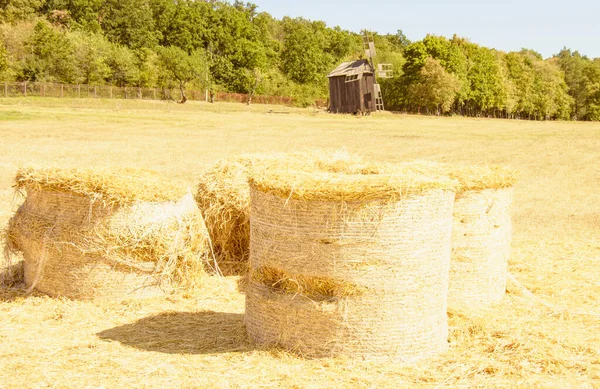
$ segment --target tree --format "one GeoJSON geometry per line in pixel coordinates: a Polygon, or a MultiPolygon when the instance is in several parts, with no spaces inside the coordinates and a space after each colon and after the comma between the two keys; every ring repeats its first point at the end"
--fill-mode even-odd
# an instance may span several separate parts
{"type": "Polygon", "coordinates": [[[112,44],[107,57],[106,62],[110,69],[110,74],[109,79],[112,84],[121,87],[125,87],[129,85],[136,85],[139,81],[140,73],[137,64],[137,59],[134,51],[125,46],[116,44],[112,44]]]}
{"type": "Polygon", "coordinates": [[[506,101],[506,92],[502,77],[500,70],[500,64],[493,50],[464,41],[460,46],[468,60],[467,71],[466,77],[469,84],[469,89],[466,98],[467,105],[478,113],[485,113],[489,114],[491,110],[500,110],[504,109],[506,101]]]}
{"type": "Polygon", "coordinates": [[[209,41],[209,24],[213,10],[210,3],[185,0],[174,2],[171,0],[150,0],[150,6],[154,18],[156,29],[161,35],[159,43],[163,46],[177,46],[190,53],[195,50],[208,47],[209,41]]]}
{"type": "Polygon", "coordinates": [[[34,18],[36,14],[43,6],[43,0],[0,0],[0,22],[14,23],[20,21],[34,18]]]}
{"type": "Polygon", "coordinates": [[[163,76],[163,83],[168,86],[172,81],[176,81],[179,87],[181,94],[181,99],[180,103],[184,103],[188,100],[185,91],[186,84],[195,80],[202,80],[206,77],[208,68],[205,53],[199,50],[192,53],[188,54],[183,50],[175,46],[161,47],[158,53],[163,76]]]}
{"type": "Polygon", "coordinates": [[[292,19],[286,17],[283,21],[285,35],[282,54],[282,71],[293,81],[302,84],[324,82],[325,75],[331,66],[333,62],[330,54],[325,51],[326,45],[325,24],[317,22],[311,22],[302,18],[292,19]]]}
{"type": "Polygon", "coordinates": [[[597,59],[587,63],[583,71],[583,73],[585,80],[585,93],[586,97],[584,102],[586,109],[586,113],[584,119],[596,121],[600,121],[600,61],[597,59]]]}
{"type": "Polygon", "coordinates": [[[101,22],[101,26],[105,35],[111,42],[127,46],[134,49],[142,47],[155,47],[159,40],[160,35],[155,29],[152,12],[148,0],[104,0],[99,15],[101,22]]]}
{"type": "Polygon", "coordinates": [[[9,56],[7,51],[3,43],[1,41],[0,43],[0,81],[4,81],[8,79],[9,78],[10,66],[9,56]]]}
{"type": "Polygon", "coordinates": [[[75,67],[73,55],[74,49],[70,41],[66,36],[64,32],[54,29],[45,22],[41,21],[35,24],[33,34],[26,43],[29,53],[24,59],[24,64],[18,75],[18,79],[22,80],[39,81],[55,81],[69,83],[74,82],[75,71],[75,67]]]}
{"type": "Polygon", "coordinates": [[[44,13],[49,17],[59,15],[58,11],[62,12],[66,12],[68,16],[68,20],[67,24],[71,29],[82,30],[94,33],[101,33],[101,27],[99,21],[99,12],[102,6],[103,0],[46,0],[43,9],[44,13]]]}
{"type": "Polygon", "coordinates": [[[516,52],[506,54],[505,59],[508,71],[508,76],[515,87],[515,97],[516,103],[515,112],[518,117],[524,117],[531,118],[535,111],[534,104],[534,96],[533,85],[535,78],[535,74],[532,63],[532,58],[522,53],[516,52]]]}
{"type": "Polygon", "coordinates": [[[385,37],[390,43],[394,45],[397,50],[404,51],[411,43],[411,42],[406,36],[401,29],[399,29],[396,34],[389,34],[385,35],[385,37]]]}
{"type": "Polygon", "coordinates": [[[74,47],[74,53],[77,83],[86,84],[103,84],[111,75],[111,68],[108,63],[111,49],[111,44],[101,35],[82,33],[80,32],[70,33],[70,39],[74,47]]]}
{"type": "Polygon", "coordinates": [[[437,114],[449,112],[453,104],[456,92],[460,89],[460,84],[456,77],[446,72],[439,62],[431,57],[428,57],[418,75],[418,81],[410,85],[408,89],[408,99],[412,104],[434,110],[437,114]]]}

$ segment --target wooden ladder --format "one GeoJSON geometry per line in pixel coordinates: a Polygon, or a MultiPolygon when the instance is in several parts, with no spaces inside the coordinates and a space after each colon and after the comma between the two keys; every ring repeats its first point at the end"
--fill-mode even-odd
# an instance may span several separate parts
{"type": "Polygon", "coordinates": [[[375,105],[376,111],[385,111],[383,99],[380,87],[378,87],[376,88],[376,92],[375,105]]]}

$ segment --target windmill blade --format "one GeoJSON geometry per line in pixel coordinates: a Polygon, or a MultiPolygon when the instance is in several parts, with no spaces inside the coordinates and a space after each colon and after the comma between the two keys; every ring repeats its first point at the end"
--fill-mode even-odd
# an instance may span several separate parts
{"type": "Polygon", "coordinates": [[[373,41],[369,41],[368,46],[369,46],[370,58],[374,58],[376,55],[375,45],[373,41]]]}

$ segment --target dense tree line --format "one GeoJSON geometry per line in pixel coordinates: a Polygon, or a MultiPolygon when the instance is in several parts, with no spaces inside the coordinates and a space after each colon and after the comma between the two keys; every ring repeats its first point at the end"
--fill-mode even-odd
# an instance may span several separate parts
{"type": "MultiPolygon", "coordinates": [[[[51,82],[125,86],[180,88],[184,97],[186,88],[193,87],[244,93],[292,96],[299,104],[308,105],[316,99],[327,97],[327,73],[340,62],[364,57],[360,34],[329,27],[324,22],[285,17],[280,20],[258,10],[253,3],[199,0],[0,0],[0,80],[51,82]]],[[[600,120],[600,59],[592,59],[566,49],[548,60],[532,50],[506,53],[480,46],[457,36],[448,38],[430,35],[420,41],[410,42],[399,30],[397,34],[374,34],[379,62],[394,64],[395,77],[381,81],[387,108],[417,113],[521,118],[541,120],[555,119],[600,120]]]]}

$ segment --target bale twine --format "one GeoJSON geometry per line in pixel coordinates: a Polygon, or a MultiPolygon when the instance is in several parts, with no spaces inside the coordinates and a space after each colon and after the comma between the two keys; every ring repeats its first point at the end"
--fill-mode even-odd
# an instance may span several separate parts
{"type": "Polygon", "coordinates": [[[459,182],[453,214],[452,253],[450,272],[448,303],[451,308],[467,307],[478,308],[489,306],[503,298],[506,288],[507,272],[512,236],[512,227],[510,211],[513,195],[513,187],[517,178],[517,172],[502,166],[459,166],[420,161],[403,164],[404,167],[425,174],[435,173],[445,175],[459,182]]]}
{"type": "Polygon", "coordinates": [[[50,295],[86,300],[119,299],[157,296],[178,288],[194,287],[201,276],[210,251],[207,231],[192,194],[183,195],[174,183],[163,181],[157,173],[127,170],[104,172],[71,169],[67,170],[47,169],[22,169],[17,173],[16,188],[26,194],[25,201],[10,221],[7,233],[9,252],[22,252],[24,259],[24,281],[27,286],[50,295]]]}
{"type": "Polygon", "coordinates": [[[258,344],[279,346],[310,358],[341,356],[376,358],[380,357],[411,361],[436,354],[446,349],[448,331],[446,311],[451,229],[455,182],[449,179],[397,172],[390,174],[376,166],[339,161],[329,164],[323,162],[290,168],[284,160],[254,173],[250,180],[251,205],[250,280],[247,288],[245,321],[249,337],[258,344]]]}

